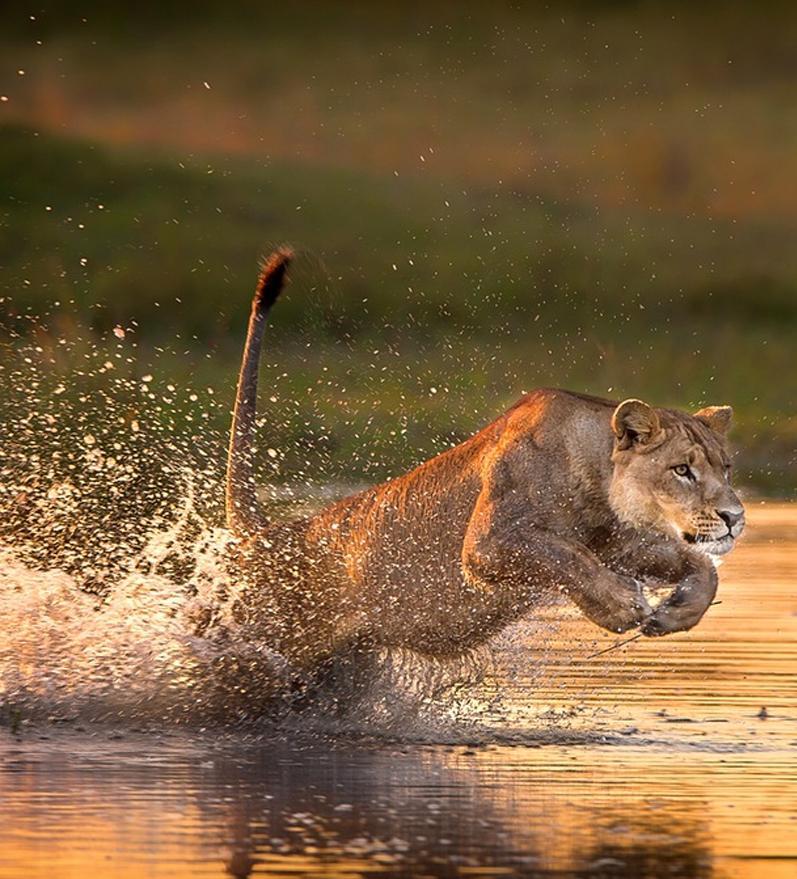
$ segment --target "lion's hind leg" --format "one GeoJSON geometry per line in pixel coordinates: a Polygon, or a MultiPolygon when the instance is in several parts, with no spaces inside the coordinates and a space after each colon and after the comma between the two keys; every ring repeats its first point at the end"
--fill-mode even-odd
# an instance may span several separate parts
{"type": "Polygon", "coordinates": [[[293,710],[301,712],[311,711],[339,717],[345,714],[366,697],[373,682],[378,676],[378,650],[370,639],[361,636],[354,639],[331,654],[320,659],[308,670],[295,678],[291,686],[290,703],[293,710]]]}

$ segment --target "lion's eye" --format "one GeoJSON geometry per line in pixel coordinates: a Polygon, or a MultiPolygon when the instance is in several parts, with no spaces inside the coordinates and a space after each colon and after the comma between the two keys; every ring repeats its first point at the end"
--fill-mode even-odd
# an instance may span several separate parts
{"type": "Polygon", "coordinates": [[[672,469],[678,476],[688,478],[693,478],[693,474],[690,468],[687,464],[680,464],[673,467],[672,469]]]}

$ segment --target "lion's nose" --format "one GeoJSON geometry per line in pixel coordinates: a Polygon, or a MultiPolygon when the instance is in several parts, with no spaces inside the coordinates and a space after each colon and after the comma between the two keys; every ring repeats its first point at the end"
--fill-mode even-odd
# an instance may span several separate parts
{"type": "Polygon", "coordinates": [[[741,529],[744,518],[744,513],[727,510],[717,510],[717,513],[721,519],[725,522],[728,527],[728,530],[735,536],[741,529]],[[736,528],[737,524],[740,528],[736,528]]]}

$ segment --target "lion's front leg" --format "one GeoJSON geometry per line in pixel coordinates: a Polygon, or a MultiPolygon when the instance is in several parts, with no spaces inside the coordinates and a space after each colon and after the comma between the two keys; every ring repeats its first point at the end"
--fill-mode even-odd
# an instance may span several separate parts
{"type": "Polygon", "coordinates": [[[503,606],[510,605],[517,616],[523,613],[541,593],[555,589],[568,596],[590,620],[605,629],[619,633],[640,625],[653,614],[636,579],[611,571],[584,545],[535,526],[490,500],[488,495],[479,498],[468,528],[463,548],[462,565],[466,577],[493,588],[498,594],[497,599],[503,606]]]}

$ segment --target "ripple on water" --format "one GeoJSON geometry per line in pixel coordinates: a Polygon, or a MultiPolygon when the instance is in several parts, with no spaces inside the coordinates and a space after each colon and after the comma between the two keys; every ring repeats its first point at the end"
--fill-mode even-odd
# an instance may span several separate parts
{"type": "Polygon", "coordinates": [[[197,568],[202,586],[182,595],[154,564],[147,574],[131,573],[104,602],[79,591],[71,573],[36,570],[7,549],[0,559],[1,686],[40,718],[56,711],[62,722],[21,722],[15,733],[0,729],[0,876],[83,876],[104,864],[111,876],[251,875],[530,875],[791,877],[797,862],[797,514],[791,506],[751,508],[751,534],[721,570],[721,601],[694,632],[665,639],[641,640],[589,659],[616,640],[586,625],[564,608],[553,608],[503,633],[488,652],[453,670],[410,657],[386,657],[366,702],[342,717],[282,717],[279,726],[211,731],[152,722],[160,714],[183,722],[205,698],[223,703],[227,694],[214,677],[219,649],[240,649],[249,669],[279,666],[278,657],[247,656],[243,646],[195,639],[189,624],[198,601],[212,601],[223,534],[207,534],[197,568]],[[85,708],[105,719],[105,725],[76,719],[85,708]]]}

